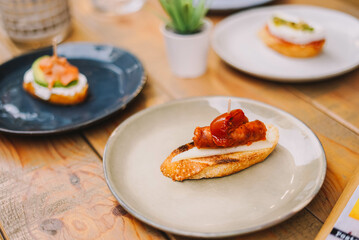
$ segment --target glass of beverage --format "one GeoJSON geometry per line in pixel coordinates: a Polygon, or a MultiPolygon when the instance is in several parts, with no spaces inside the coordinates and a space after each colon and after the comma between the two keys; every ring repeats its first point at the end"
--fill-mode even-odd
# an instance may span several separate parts
{"type": "Polygon", "coordinates": [[[14,42],[26,45],[29,45],[34,48],[42,46],[51,45],[54,38],[58,42],[62,41],[70,31],[71,21],[68,2],[67,0],[0,0],[0,12],[4,27],[8,35],[14,42]]]}
{"type": "Polygon", "coordinates": [[[98,9],[105,12],[111,13],[117,15],[122,15],[135,12],[141,9],[144,4],[146,0],[92,0],[93,5],[98,9]]]}

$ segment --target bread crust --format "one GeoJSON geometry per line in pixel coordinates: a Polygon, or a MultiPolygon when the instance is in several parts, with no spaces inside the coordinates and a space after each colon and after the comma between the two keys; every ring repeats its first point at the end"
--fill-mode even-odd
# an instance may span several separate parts
{"type": "Polygon", "coordinates": [[[227,176],[247,168],[257,163],[264,161],[271,152],[273,151],[277,144],[279,138],[278,129],[272,125],[268,125],[268,128],[272,128],[275,133],[275,139],[272,143],[272,147],[251,151],[245,151],[226,154],[205,157],[186,159],[172,162],[172,159],[177,155],[190,149],[195,147],[193,142],[181,146],[172,152],[161,165],[161,170],[164,175],[171,178],[175,181],[182,181],[188,179],[193,179],[210,178],[227,176]]]}
{"type": "Polygon", "coordinates": [[[40,98],[36,95],[34,85],[33,87],[34,82],[29,82],[27,83],[23,82],[23,86],[24,90],[31,94],[33,96],[44,101],[49,102],[54,104],[65,105],[73,105],[78,104],[84,101],[86,98],[88,90],[88,84],[85,85],[81,90],[81,91],[71,96],[61,95],[55,94],[51,94],[49,100],[45,100],[40,98]]]}
{"type": "Polygon", "coordinates": [[[264,43],[269,47],[282,54],[286,56],[298,58],[306,58],[313,57],[319,54],[321,51],[324,45],[325,41],[325,39],[318,41],[317,41],[302,45],[298,44],[294,44],[283,40],[271,34],[267,26],[266,26],[259,32],[259,36],[264,43]]]}

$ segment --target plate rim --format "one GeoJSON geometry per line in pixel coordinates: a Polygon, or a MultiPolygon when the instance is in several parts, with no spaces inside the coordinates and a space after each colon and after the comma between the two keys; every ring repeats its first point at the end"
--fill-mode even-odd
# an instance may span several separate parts
{"type": "Polygon", "coordinates": [[[220,35],[218,32],[222,29],[221,28],[240,17],[249,13],[264,10],[279,8],[291,8],[291,9],[299,7],[304,8],[308,8],[335,13],[350,18],[356,21],[359,27],[359,19],[350,14],[340,11],[334,9],[311,5],[301,4],[278,4],[280,5],[264,6],[247,10],[233,14],[225,18],[215,25],[212,36],[211,41],[211,45],[213,49],[219,58],[226,63],[237,70],[256,77],[266,80],[278,82],[293,83],[298,83],[311,82],[322,81],[327,80],[334,77],[339,76],[352,71],[359,66],[359,60],[353,63],[349,66],[337,72],[324,74],[320,74],[304,77],[296,77],[280,76],[272,74],[268,75],[255,72],[242,67],[237,64],[228,57],[226,55],[222,49],[217,42],[220,35]]]}
{"type": "MultiPolygon", "coordinates": [[[[103,46],[109,47],[120,50],[125,53],[130,55],[139,65],[141,69],[142,73],[141,78],[139,84],[134,92],[125,100],[123,104],[118,106],[111,111],[107,112],[102,115],[74,125],[69,125],[65,127],[48,130],[32,130],[28,131],[22,130],[13,130],[5,128],[0,126],[0,132],[8,134],[28,136],[39,136],[55,134],[60,134],[82,129],[90,126],[102,120],[104,120],[110,117],[116,113],[126,108],[129,103],[138,96],[138,95],[143,89],[147,81],[148,76],[143,64],[138,57],[131,52],[126,49],[109,44],[102,43],[84,42],[67,42],[65,43],[59,44],[58,48],[61,48],[63,46],[76,45],[103,46]]],[[[28,57],[34,54],[51,49],[51,47],[44,47],[16,56],[0,64],[0,69],[5,68],[14,61],[18,61],[19,59],[28,57]]]]}
{"type": "Polygon", "coordinates": [[[116,127],[109,137],[104,150],[103,159],[103,166],[106,183],[112,193],[121,206],[133,216],[139,220],[157,229],[174,234],[189,237],[209,238],[228,237],[240,235],[254,232],[268,228],[285,221],[306,207],[311,202],[321,189],[326,176],[327,164],[327,158],[323,146],[318,137],[308,125],[293,115],[281,109],[266,103],[248,98],[229,96],[216,95],[214,96],[209,96],[191,97],[180,99],[172,100],[165,103],[150,107],[140,111],[132,115],[116,127]],[[108,153],[110,146],[116,137],[119,131],[129,123],[146,114],[149,112],[180,103],[205,100],[210,99],[215,99],[215,98],[219,99],[228,98],[258,104],[262,106],[271,108],[294,119],[307,128],[317,141],[323,156],[323,166],[319,180],[317,185],[311,196],[305,201],[284,215],[270,222],[252,227],[242,230],[223,232],[216,233],[204,232],[195,232],[179,230],[159,224],[143,216],[128,206],[126,204],[117,194],[110,180],[107,165],[109,160],[108,153]]]}
{"type": "MultiPolygon", "coordinates": [[[[256,2],[247,4],[239,4],[237,3],[227,4],[231,6],[219,7],[212,7],[213,3],[213,0],[212,1],[211,5],[212,4],[209,9],[209,10],[214,11],[222,11],[235,10],[248,8],[253,7],[260,5],[266,4],[273,1],[275,0],[256,0],[256,2]]],[[[223,1],[221,0],[215,0],[218,1],[223,1]]],[[[234,0],[231,2],[235,2],[234,0]]],[[[252,1],[248,1],[246,2],[250,2],[252,1]]]]}

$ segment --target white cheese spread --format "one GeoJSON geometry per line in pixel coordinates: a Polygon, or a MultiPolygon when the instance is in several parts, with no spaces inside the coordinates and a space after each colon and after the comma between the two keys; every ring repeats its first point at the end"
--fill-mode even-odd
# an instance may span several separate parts
{"type": "Polygon", "coordinates": [[[40,85],[35,82],[33,73],[32,69],[29,69],[24,75],[24,81],[25,83],[29,83],[31,82],[35,90],[35,94],[40,98],[44,100],[49,100],[52,93],[53,94],[65,96],[73,96],[77,93],[81,92],[84,87],[86,86],[87,82],[87,78],[83,74],[79,73],[79,77],[78,82],[76,85],[69,87],[53,87],[51,90],[48,88],[40,85]]]}
{"type": "Polygon", "coordinates": [[[297,17],[285,14],[276,14],[266,22],[270,33],[275,36],[281,39],[294,44],[304,45],[316,41],[324,40],[325,36],[324,29],[319,25],[315,23],[306,22],[311,28],[311,30],[307,30],[297,29],[292,27],[285,24],[281,25],[276,25],[274,22],[274,16],[284,20],[288,22],[299,23],[304,23],[304,21],[297,17]]]}

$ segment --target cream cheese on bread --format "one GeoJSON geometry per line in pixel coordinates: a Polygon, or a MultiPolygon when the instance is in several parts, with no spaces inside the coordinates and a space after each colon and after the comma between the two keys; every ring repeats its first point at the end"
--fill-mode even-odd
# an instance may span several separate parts
{"type": "Polygon", "coordinates": [[[198,158],[219,155],[227,154],[236,152],[253,151],[267,148],[271,148],[275,144],[275,140],[276,136],[275,129],[270,127],[266,125],[267,129],[266,136],[266,140],[258,141],[251,143],[253,144],[247,145],[240,145],[235,147],[227,148],[203,148],[199,149],[196,147],[194,147],[177,155],[172,158],[171,162],[174,162],[179,161],[185,159],[198,158]]]}
{"type": "Polygon", "coordinates": [[[49,100],[51,96],[51,94],[55,94],[65,96],[73,96],[77,93],[81,92],[84,87],[85,87],[87,83],[87,79],[85,75],[79,73],[79,76],[78,83],[75,85],[67,88],[63,87],[53,87],[51,90],[48,88],[40,85],[35,82],[32,69],[29,69],[24,75],[24,81],[25,83],[29,83],[31,82],[35,90],[35,94],[40,98],[44,100],[49,100]]]}
{"type": "Polygon", "coordinates": [[[315,23],[304,22],[304,21],[297,17],[293,16],[287,14],[277,13],[267,21],[267,25],[270,33],[275,36],[281,39],[294,44],[304,45],[313,42],[322,40],[325,38],[324,29],[319,25],[315,23]],[[279,25],[274,22],[274,18],[276,17],[285,21],[289,23],[300,24],[306,24],[309,28],[309,30],[297,29],[289,25],[291,24],[285,24],[279,25]]]}

